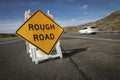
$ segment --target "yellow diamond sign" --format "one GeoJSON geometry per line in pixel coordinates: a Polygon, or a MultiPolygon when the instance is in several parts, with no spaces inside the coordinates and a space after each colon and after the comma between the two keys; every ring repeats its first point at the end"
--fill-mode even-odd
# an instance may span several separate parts
{"type": "Polygon", "coordinates": [[[50,53],[59,39],[62,34],[64,30],[60,27],[62,26],[60,26],[49,17],[41,11],[39,10],[37,11],[26,21],[25,22],[16,32],[17,36],[18,35],[32,44],[47,54],[51,54],[50,53]]]}

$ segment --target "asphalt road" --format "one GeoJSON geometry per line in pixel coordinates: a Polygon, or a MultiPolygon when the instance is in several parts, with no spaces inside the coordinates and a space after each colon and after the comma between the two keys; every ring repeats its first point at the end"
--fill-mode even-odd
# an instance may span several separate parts
{"type": "Polygon", "coordinates": [[[64,35],[63,36],[67,37],[71,37],[75,38],[73,37],[78,38],[79,38],[83,39],[81,38],[85,39],[89,39],[98,40],[96,39],[101,40],[111,41],[109,40],[119,41],[120,39],[120,33],[98,33],[95,35],[84,35],[86,34],[83,35],[79,33],[67,33],[64,35]]]}
{"type": "Polygon", "coordinates": [[[29,56],[26,52],[26,48],[25,41],[22,40],[18,38],[12,39],[0,39],[0,80],[120,80],[120,43],[119,34],[108,34],[88,35],[81,35],[74,33],[66,33],[68,34],[64,34],[61,38],[61,45],[63,53],[64,58],[62,59],[56,58],[58,59],[53,59],[45,61],[36,65],[32,62],[30,57],[29,56]]]}

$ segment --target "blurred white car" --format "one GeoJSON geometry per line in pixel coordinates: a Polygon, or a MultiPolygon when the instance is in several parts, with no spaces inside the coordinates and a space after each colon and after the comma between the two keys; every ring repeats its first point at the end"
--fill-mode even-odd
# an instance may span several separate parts
{"type": "Polygon", "coordinates": [[[97,32],[97,28],[93,26],[84,26],[86,27],[82,27],[78,32],[81,34],[96,34],[97,32]]]}

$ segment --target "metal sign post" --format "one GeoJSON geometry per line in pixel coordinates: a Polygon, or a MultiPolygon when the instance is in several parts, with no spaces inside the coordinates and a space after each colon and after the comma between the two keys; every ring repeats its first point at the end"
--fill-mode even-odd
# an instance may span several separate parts
{"type": "MultiPolygon", "coordinates": [[[[56,54],[49,54],[49,55],[45,53],[46,51],[44,53],[44,50],[38,49],[40,48],[36,48],[39,46],[35,47],[37,45],[31,44],[31,42],[27,41],[26,42],[27,54],[28,52],[31,58],[32,58],[32,62],[35,62],[35,64],[39,64],[38,63],[47,59],[59,57],[62,58],[62,53],[60,45],[60,41],[58,40],[56,43],[56,44],[53,42],[51,43],[55,44],[56,54]]],[[[32,15],[30,12],[30,10],[26,11],[25,12],[25,21],[29,19],[32,15]]],[[[52,21],[53,19],[53,17],[48,10],[47,15],[50,19],[51,18],[52,21]]],[[[53,23],[51,22],[49,23],[51,23],[55,25],[55,28],[53,25],[51,29],[54,28],[52,29],[57,29],[56,25],[59,26],[55,23],[54,22],[53,20],[53,23]]],[[[47,46],[48,47],[50,46],[48,45],[45,47],[47,51],[47,46]]],[[[53,38],[51,34],[51,40],[53,38]]],[[[44,47],[44,45],[41,45],[42,43],[40,45],[44,47]]],[[[25,25],[25,24],[26,23],[22,24],[25,25]]],[[[35,39],[38,40],[38,38],[35,39]]],[[[31,26],[32,28],[32,25],[31,26]]]]}

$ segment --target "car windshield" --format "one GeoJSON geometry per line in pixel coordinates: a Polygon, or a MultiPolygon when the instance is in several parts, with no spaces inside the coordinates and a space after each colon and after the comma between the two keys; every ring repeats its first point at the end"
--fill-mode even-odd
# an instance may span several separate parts
{"type": "Polygon", "coordinates": [[[94,29],[95,28],[97,27],[90,27],[94,29]]]}
{"type": "Polygon", "coordinates": [[[87,29],[87,27],[83,27],[82,30],[87,29]]]}

